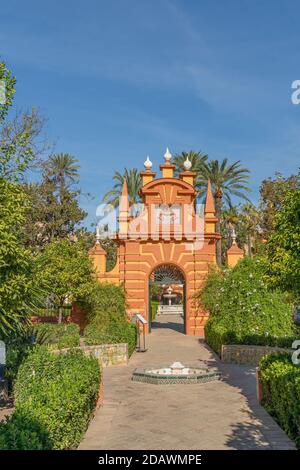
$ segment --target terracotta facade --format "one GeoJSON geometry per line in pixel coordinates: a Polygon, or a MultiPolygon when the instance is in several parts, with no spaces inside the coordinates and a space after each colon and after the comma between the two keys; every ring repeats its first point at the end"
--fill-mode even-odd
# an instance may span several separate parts
{"type": "Polygon", "coordinates": [[[155,179],[155,174],[151,170],[150,165],[141,173],[143,184],[140,194],[143,205],[143,210],[137,217],[131,218],[126,183],[124,183],[119,209],[119,228],[116,238],[118,242],[118,260],[114,269],[107,273],[105,269],[105,261],[106,253],[97,243],[90,253],[93,259],[99,281],[104,282],[122,283],[125,287],[129,315],[140,313],[149,320],[149,278],[154,269],[163,264],[169,264],[177,266],[182,272],[185,280],[185,331],[187,335],[203,336],[207,313],[197,310],[193,297],[195,293],[202,285],[207,274],[209,265],[216,263],[216,242],[221,236],[214,231],[216,222],[214,200],[209,181],[206,200],[202,216],[196,214],[195,203],[196,192],[193,185],[195,174],[188,170],[182,172],[178,178],[174,177],[174,167],[165,156],[166,161],[160,168],[162,172],[162,177],[155,179]]]}

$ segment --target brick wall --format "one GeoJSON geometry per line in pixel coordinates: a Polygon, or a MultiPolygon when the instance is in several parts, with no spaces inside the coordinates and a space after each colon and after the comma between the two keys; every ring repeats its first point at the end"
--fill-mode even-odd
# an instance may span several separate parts
{"type": "Polygon", "coordinates": [[[73,305],[72,303],[72,309],[70,319],[70,321],[79,325],[80,333],[83,333],[85,327],[87,323],[87,312],[81,307],[74,303],[73,305]]]}

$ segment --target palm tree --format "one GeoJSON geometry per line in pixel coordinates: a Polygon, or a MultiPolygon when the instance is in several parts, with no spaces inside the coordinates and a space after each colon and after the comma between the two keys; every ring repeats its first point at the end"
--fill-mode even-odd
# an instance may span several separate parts
{"type": "MultiPolygon", "coordinates": [[[[207,186],[208,179],[210,179],[212,185],[215,201],[217,222],[216,227],[218,233],[220,233],[221,225],[220,221],[223,201],[230,207],[232,207],[232,202],[231,197],[235,196],[243,199],[249,201],[248,197],[243,193],[250,190],[248,183],[250,171],[242,166],[240,161],[236,161],[231,165],[226,157],[221,163],[217,160],[213,160],[203,163],[203,169],[199,174],[196,181],[196,186],[200,197],[205,195],[207,186]]],[[[221,265],[222,259],[222,247],[221,240],[217,240],[217,261],[219,265],[221,265]]]]}
{"type": "Polygon", "coordinates": [[[78,173],[79,167],[77,164],[78,160],[71,155],[65,153],[61,153],[52,155],[47,161],[44,166],[46,174],[48,178],[53,178],[54,182],[57,183],[60,188],[67,188],[71,184],[77,182],[78,178],[78,173]]]}
{"type": "Polygon", "coordinates": [[[239,214],[238,209],[236,206],[232,206],[223,210],[222,219],[224,223],[224,228],[228,231],[229,235],[231,233],[233,229],[235,229],[239,221],[239,214]]]}
{"type": "Polygon", "coordinates": [[[262,215],[253,204],[247,202],[241,209],[240,216],[240,220],[245,232],[245,236],[247,245],[248,256],[252,257],[252,248],[256,248],[262,231],[261,229],[262,215]]]}
{"type": "Polygon", "coordinates": [[[80,189],[71,186],[78,183],[79,176],[78,172],[79,168],[77,159],[71,155],[66,153],[52,154],[43,165],[43,189],[47,204],[45,207],[51,211],[45,214],[47,222],[47,228],[51,241],[55,235],[64,236],[71,231],[75,224],[79,222],[85,217],[85,213],[77,206],[77,198],[80,193],[80,189]]]}
{"type": "Polygon", "coordinates": [[[130,169],[125,168],[123,174],[117,171],[115,173],[113,177],[115,183],[112,189],[105,194],[102,199],[105,203],[110,204],[114,207],[117,207],[119,205],[119,201],[122,191],[124,180],[125,179],[127,184],[128,192],[129,205],[137,204],[140,201],[139,196],[139,192],[141,188],[142,183],[141,177],[139,172],[136,168],[130,169]]]}
{"type": "Polygon", "coordinates": [[[201,172],[203,165],[207,160],[208,156],[200,151],[196,152],[191,150],[192,151],[186,152],[184,151],[179,154],[175,154],[173,159],[173,163],[176,167],[175,173],[177,177],[178,176],[180,172],[185,170],[184,165],[185,160],[188,158],[192,165],[191,167],[191,171],[194,171],[198,173],[201,172]]]}

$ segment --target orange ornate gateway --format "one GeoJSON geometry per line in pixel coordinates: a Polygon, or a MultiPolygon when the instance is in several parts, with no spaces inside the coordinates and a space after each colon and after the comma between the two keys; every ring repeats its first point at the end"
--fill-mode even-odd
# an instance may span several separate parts
{"type": "MultiPolygon", "coordinates": [[[[149,157],[145,163],[145,171],[141,172],[142,186],[140,193],[143,208],[136,217],[130,215],[126,181],[124,181],[118,216],[119,227],[116,237],[118,244],[118,262],[112,271],[106,273],[106,253],[98,242],[90,252],[90,256],[93,258],[99,282],[123,283],[125,289],[129,316],[139,312],[151,323],[151,314],[149,304],[149,283],[158,267],[174,267],[173,272],[181,273],[181,285],[184,291],[184,317],[185,331],[187,335],[203,336],[207,315],[196,308],[193,295],[202,285],[208,271],[209,264],[216,264],[216,240],[221,237],[215,230],[216,219],[214,202],[210,182],[208,182],[206,201],[201,214],[196,211],[194,181],[196,174],[190,170],[191,164],[187,158],[184,166],[185,170],[178,177],[174,177],[175,166],[170,163],[171,157],[168,149],[164,157],[166,162],[159,167],[163,175],[156,180],[149,157]]],[[[176,279],[171,279],[169,284],[176,285],[176,279]]]]}

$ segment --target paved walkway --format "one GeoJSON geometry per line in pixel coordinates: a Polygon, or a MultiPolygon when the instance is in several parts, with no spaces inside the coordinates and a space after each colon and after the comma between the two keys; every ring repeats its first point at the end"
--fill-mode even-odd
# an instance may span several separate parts
{"type": "Polygon", "coordinates": [[[109,367],[104,370],[104,405],[98,410],[79,449],[128,449],[132,450],[163,449],[196,449],[200,450],[213,449],[295,449],[293,443],[258,403],[256,399],[255,371],[252,367],[223,364],[218,359],[199,338],[185,336],[180,332],[181,328],[177,318],[161,319],[167,323],[156,322],[147,340],[148,351],[144,353],[135,353],[130,360],[129,365],[109,367]],[[175,361],[180,361],[184,364],[193,365],[207,364],[219,368],[223,380],[199,385],[157,385],[141,383],[131,381],[131,373],[136,367],[155,366],[170,364],[175,361]]]}

